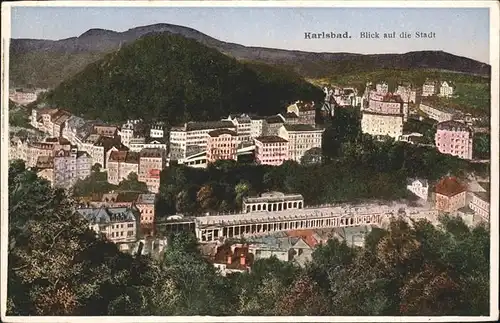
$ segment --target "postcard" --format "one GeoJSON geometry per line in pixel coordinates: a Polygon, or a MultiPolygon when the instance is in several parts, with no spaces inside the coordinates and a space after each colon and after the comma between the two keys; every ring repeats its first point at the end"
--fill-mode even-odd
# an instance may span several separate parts
{"type": "Polygon", "coordinates": [[[295,322],[488,321],[498,319],[498,272],[499,4],[493,1],[325,1],[321,2],[269,1],[25,1],[2,3],[1,316],[4,322],[63,322],[87,320],[118,322],[295,322]]]}

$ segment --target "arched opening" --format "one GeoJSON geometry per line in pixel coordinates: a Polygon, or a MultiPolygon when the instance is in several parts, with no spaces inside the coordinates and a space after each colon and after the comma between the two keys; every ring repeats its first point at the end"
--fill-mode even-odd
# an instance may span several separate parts
{"type": "Polygon", "coordinates": [[[302,207],[302,202],[299,202],[298,204],[298,208],[301,209],[302,207]]]}
{"type": "Polygon", "coordinates": [[[297,202],[294,202],[293,204],[293,208],[297,208],[297,202]]]}
{"type": "Polygon", "coordinates": [[[256,205],[252,205],[252,211],[255,211],[256,209],[256,205]]]}

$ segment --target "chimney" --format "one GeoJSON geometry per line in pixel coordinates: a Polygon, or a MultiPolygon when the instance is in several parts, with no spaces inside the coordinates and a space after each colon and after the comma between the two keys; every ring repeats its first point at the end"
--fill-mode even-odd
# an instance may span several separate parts
{"type": "Polygon", "coordinates": [[[245,261],[246,262],[245,256],[246,255],[242,254],[240,256],[240,263],[243,267],[244,266],[246,265],[245,261]]]}
{"type": "Polygon", "coordinates": [[[231,264],[232,262],[232,257],[230,254],[227,258],[227,264],[231,264]]]}

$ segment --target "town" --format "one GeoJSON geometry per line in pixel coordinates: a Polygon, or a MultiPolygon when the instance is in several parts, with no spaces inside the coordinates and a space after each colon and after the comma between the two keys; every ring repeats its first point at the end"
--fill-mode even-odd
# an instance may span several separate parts
{"type": "MultiPolygon", "coordinates": [[[[160,189],[161,172],[171,165],[183,165],[195,168],[206,168],[219,161],[244,160],[260,165],[279,166],[288,161],[303,163],[308,155],[310,163],[321,163],[321,150],[325,128],[317,119],[334,119],[340,110],[359,110],[361,114],[360,124],[362,132],[380,141],[389,140],[434,147],[441,153],[473,161],[473,142],[477,119],[473,115],[431,103],[434,97],[451,97],[455,95],[453,84],[447,81],[428,80],[420,86],[403,83],[391,90],[386,82],[367,83],[363,94],[353,87],[324,86],[325,101],[320,103],[297,101],[290,104],[278,115],[258,116],[251,113],[230,115],[223,119],[203,122],[190,122],[168,128],[164,122],[147,123],[142,120],[130,120],[121,125],[109,124],[96,120],[86,120],[57,107],[32,108],[29,118],[32,135],[10,137],[9,160],[19,159],[54,187],[69,190],[79,181],[85,180],[94,172],[107,173],[107,183],[117,186],[130,179],[143,183],[146,190],[135,192],[117,190],[78,198],[80,207],[75,211],[89,222],[89,226],[119,246],[120,250],[133,253],[160,253],[167,245],[167,233],[183,231],[193,232],[216,267],[225,275],[230,272],[251,270],[250,253],[254,259],[276,256],[283,260],[305,264],[315,247],[333,237],[361,247],[365,235],[373,227],[385,227],[392,216],[402,215],[414,219],[424,218],[436,224],[440,212],[462,217],[470,226],[489,221],[489,178],[472,178],[466,183],[454,177],[444,177],[432,184],[425,178],[408,178],[407,190],[417,197],[419,202],[402,204],[398,201],[378,203],[348,203],[333,205],[306,205],[300,193],[263,192],[258,196],[243,197],[241,209],[229,213],[159,214],[156,206],[160,189]],[[432,142],[423,143],[423,133],[405,131],[405,124],[412,120],[425,120],[433,121],[436,130],[432,142]],[[233,255],[227,256],[226,242],[244,238],[244,242],[232,243],[233,255]],[[243,257],[241,261],[231,262],[236,253],[243,257]],[[289,250],[295,250],[300,257],[291,257],[289,250]]],[[[28,92],[13,90],[9,98],[20,106],[32,103],[43,90],[28,92]]]]}

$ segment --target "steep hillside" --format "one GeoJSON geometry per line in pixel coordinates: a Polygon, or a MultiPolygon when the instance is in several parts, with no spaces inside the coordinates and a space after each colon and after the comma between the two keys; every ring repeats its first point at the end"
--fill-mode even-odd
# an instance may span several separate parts
{"type": "Polygon", "coordinates": [[[321,90],[308,83],[292,72],[284,72],[275,68],[256,64],[244,64],[237,61],[201,44],[194,40],[171,34],[159,34],[147,36],[108,55],[103,59],[93,63],[46,95],[45,99],[47,103],[67,109],[78,115],[82,115],[90,119],[97,118],[109,121],[123,121],[129,118],[160,119],[173,124],[189,120],[200,120],[217,119],[230,113],[241,112],[251,112],[264,115],[277,113],[293,100],[300,99],[320,101],[323,96],[321,90]]]}
{"type": "Polygon", "coordinates": [[[220,41],[193,29],[186,27],[168,24],[157,24],[134,28],[124,32],[120,32],[98,29],[91,29],[80,36],[56,41],[49,40],[11,39],[11,81],[18,86],[27,83],[34,83],[40,86],[52,86],[82,69],[82,67],[127,44],[152,33],[164,33],[177,34],[197,41],[205,45],[237,59],[278,65],[295,71],[306,77],[327,77],[333,74],[344,74],[381,68],[426,68],[441,69],[474,74],[489,75],[490,71],[490,66],[465,57],[461,57],[440,51],[423,51],[398,54],[365,55],[346,53],[316,53],[256,47],[248,47],[237,44],[220,41]],[[39,69],[45,64],[51,65],[50,69],[39,69]]]}

